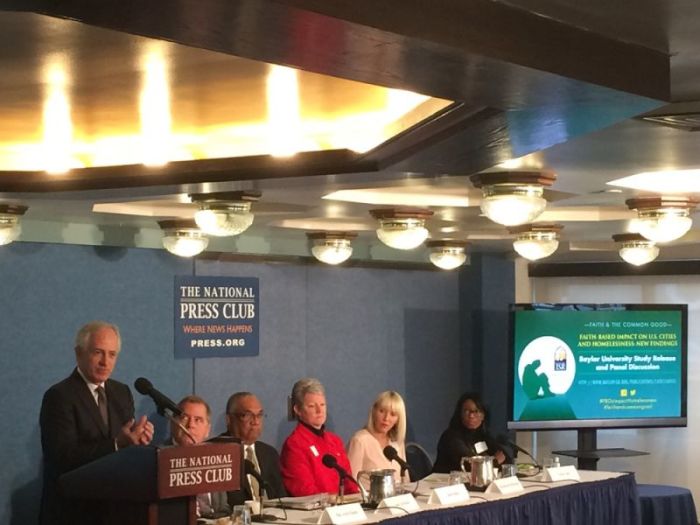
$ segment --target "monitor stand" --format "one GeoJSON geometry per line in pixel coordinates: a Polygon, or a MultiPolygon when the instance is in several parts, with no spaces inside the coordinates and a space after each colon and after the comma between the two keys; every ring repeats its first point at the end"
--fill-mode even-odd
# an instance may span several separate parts
{"type": "Polygon", "coordinates": [[[648,455],[649,453],[645,452],[620,448],[597,449],[597,429],[593,428],[587,429],[578,429],[578,448],[575,450],[564,450],[554,451],[551,453],[566,456],[578,458],[578,469],[587,470],[597,470],[597,463],[601,458],[620,457],[630,457],[635,456],[648,455]]]}

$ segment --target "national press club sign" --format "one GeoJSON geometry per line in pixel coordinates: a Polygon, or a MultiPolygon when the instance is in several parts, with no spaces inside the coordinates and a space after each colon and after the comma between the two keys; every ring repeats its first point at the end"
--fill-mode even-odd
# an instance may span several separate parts
{"type": "Polygon", "coordinates": [[[259,354],[259,279],[252,277],[223,277],[175,276],[175,358],[182,358],[255,356],[259,354]]]}

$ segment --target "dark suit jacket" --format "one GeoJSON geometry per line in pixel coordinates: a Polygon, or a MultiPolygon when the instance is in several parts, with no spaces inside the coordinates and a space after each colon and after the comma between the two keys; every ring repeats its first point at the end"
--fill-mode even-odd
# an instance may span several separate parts
{"type": "Polygon", "coordinates": [[[108,404],[109,428],[104,425],[92,393],[76,369],[69,377],[53,386],[44,394],[40,416],[41,439],[43,455],[43,488],[40,523],[44,525],[76,525],[82,523],[98,524],[102,521],[96,513],[98,505],[65,499],[61,494],[58,485],[58,479],[60,475],[115,451],[115,439],[121,427],[134,416],[134,403],[130,390],[126,385],[110,379],[105,382],[105,391],[108,404]]]}
{"type": "MultiPolygon", "coordinates": [[[[282,480],[279,463],[279,455],[276,449],[270,445],[260,441],[255,441],[255,452],[261,471],[261,475],[267,486],[267,495],[269,499],[283,497],[287,496],[282,480]]],[[[242,490],[236,491],[228,492],[228,501],[231,506],[244,504],[244,501],[253,499],[250,487],[247,480],[247,475],[242,480],[242,490]]],[[[223,433],[222,436],[230,436],[230,433],[223,433]]]]}

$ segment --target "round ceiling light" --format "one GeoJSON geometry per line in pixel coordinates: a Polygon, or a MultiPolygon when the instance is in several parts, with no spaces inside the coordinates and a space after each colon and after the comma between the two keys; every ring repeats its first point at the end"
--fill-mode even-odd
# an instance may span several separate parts
{"type": "Polygon", "coordinates": [[[550,186],[557,177],[552,171],[512,171],[481,173],[473,175],[470,178],[475,187],[482,189],[482,198],[481,209],[485,216],[496,223],[508,226],[513,226],[531,222],[545,210],[547,202],[543,195],[545,186],[550,186]]]}
{"type": "Polygon", "coordinates": [[[557,250],[559,243],[559,235],[564,226],[555,224],[536,223],[532,224],[523,225],[519,227],[509,228],[509,232],[516,235],[516,239],[513,242],[513,246],[516,252],[521,256],[529,260],[534,261],[550,256],[557,250]]]}
{"type": "Polygon", "coordinates": [[[430,252],[429,256],[431,263],[440,268],[446,270],[452,270],[461,266],[468,261],[468,256],[466,252],[467,243],[463,241],[451,240],[433,240],[425,242],[430,252]]]}
{"type": "Polygon", "coordinates": [[[209,240],[207,236],[197,227],[193,220],[167,220],[158,222],[163,232],[162,242],[165,249],[175,255],[182,257],[192,257],[199,254],[207,248],[209,240]]]}
{"type": "Polygon", "coordinates": [[[255,217],[251,212],[252,202],[258,200],[261,194],[256,192],[235,191],[237,192],[222,192],[206,194],[191,194],[190,199],[200,207],[195,213],[194,218],[197,225],[205,234],[215,236],[231,236],[238,235],[250,227],[255,217]]]}
{"type": "Polygon", "coordinates": [[[28,208],[25,206],[20,205],[0,204],[0,245],[6,245],[11,243],[17,239],[21,233],[20,216],[24,214],[28,208]]]}
{"type": "Polygon", "coordinates": [[[308,238],[313,242],[311,250],[314,257],[321,262],[332,265],[336,265],[346,261],[352,254],[353,250],[351,242],[358,235],[353,232],[329,232],[319,232],[307,233],[308,238]]]}
{"type": "Polygon", "coordinates": [[[636,266],[640,266],[651,262],[657,258],[659,254],[659,248],[654,242],[649,240],[638,234],[630,233],[632,234],[621,234],[613,235],[613,240],[620,245],[619,254],[623,260],[636,266]]]}
{"type": "Polygon", "coordinates": [[[689,231],[692,225],[692,219],[689,214],[698,202],[686,198],[664,197],[629,198],[626,203],[630,209],[637,209],[638,217],[636,223],[638,231],[645,238],[655,242],[664,243],[679,239],[689,231]]]}
{"type": "Polygon", "coordinates": [[[417,248],[425,241],[429,233],[425,226],[426,219],[434,215],[431,210],[417,208],[386,208],[370,210],[370,214],[379,221],[380,226],[376,231],[378,239],[391,248],[406,250],[417,248]]]}

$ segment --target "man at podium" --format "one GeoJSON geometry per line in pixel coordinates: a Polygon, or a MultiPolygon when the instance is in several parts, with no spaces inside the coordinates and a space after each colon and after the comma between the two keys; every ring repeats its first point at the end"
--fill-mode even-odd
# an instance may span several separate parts
{"type": "Polygon", "coordinates": [[[121,344],[119,329],[114,325],[101,321],[94,321],[82,327],[76,335],[75,352],[77,366],[69,377],[54,385],[44,394],[40,415],[41,440],[43,455],[43,489],[39,522],[43,525],[78,525],[83,524],[98,525],[103,523],[103,512],[100,503],[66,499],[60,492],[58,485],[58,476],[125,447],[150,444],[153,436],[153,425],[143,416],[136,422],[134,418],[134,401],[128,386],[110,378],[120,352],[121,344]]]}

